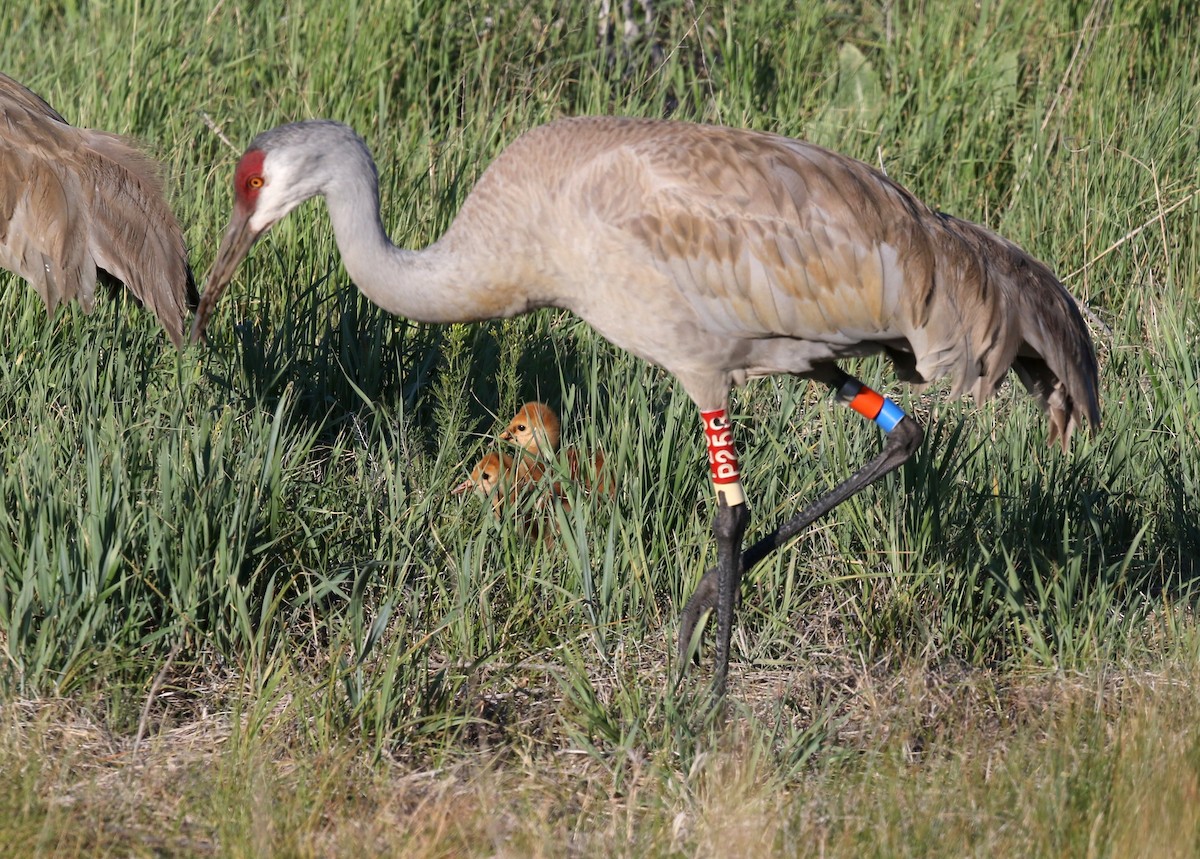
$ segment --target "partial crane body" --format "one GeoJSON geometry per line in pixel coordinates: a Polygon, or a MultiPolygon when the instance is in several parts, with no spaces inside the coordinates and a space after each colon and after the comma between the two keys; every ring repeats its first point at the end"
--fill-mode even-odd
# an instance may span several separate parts
{"type": "Polygon", "coordinates": [[[165,198],[156,163],[127,140],[106,132],[73,127],[44,100],[10,77],[0,74],[0,266],[25,278],[41,296],[50,315],[59,304],[76,298],[86,313],[93,309],[98,270],[125,284],[136,299],[157,317],[175,346],[183,346],[185,316],[195,307],[198,297],[181,230],[165,198]]]}
{"type": "Polygon", "coordinates": [[[393,246],[381,224],[375,165],[364,142],[345,125],[320,119],[281,126],[256,136],[235,168],[233,218],[218,251],[191,333],[195,340],[253,241],[303,201],[324,195],[345,267],[364,295],[390,312],[428,323],[470,322],[555,306],[575,312],[612,343],[671,372],[694,402],[702,418],[716,500],[717,565],[706,573],[692,605],[716,605],[715,697],[724,695],[735,606],[742,574],[844,499],[898,467],[916,451],[924,435],[916,420],[840,368],[840,360],[882,352],[890,357],[901,379],[920,384],[948,377],[954,392],[989,398],[1011,369],[1047,414],[1050,440],[1066,446],[1075,427],[1098,423],[1097,367],[1092,343],[1076,303],[1047,266],[986,228],[934,211],[889,177],[861,162],[785,136],[731,128],[630,118],[592,117],[563,120],[528,131],[506,148],[483,174],[444,236],[419,252],[393,246]],[[742,552],[749,517],[728,410],[729,391],[750,379],[782,373],[823,383],[843,402],[885,431],[884,450],[850,477],[742,552]]]}

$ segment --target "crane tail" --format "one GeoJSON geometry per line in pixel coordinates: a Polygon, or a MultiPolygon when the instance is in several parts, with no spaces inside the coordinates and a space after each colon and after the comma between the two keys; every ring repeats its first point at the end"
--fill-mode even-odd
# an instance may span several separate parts
{"type": "Polygon", "coordinates": [[[184,317],[197,305],[198,295],[180,227],[166,200],[155,162],[135,147],[115,135],[88,130],[85,134],[86,145],[85,168],[90,179],[89,232],[91,251],[98,265],[123,282],[138,301],[157,317],[173,343],[178,347],[183,343],[184,317]]]}
{"type": "Polygon", "coordinates": [[[928,381],[944,375],[951,379],[955,393],[969,392],[981,400],[992,396],[1011,368],[1048,416],[1050,443],[1059,442],[1065,449],[1074,430],[1086,423],[1097,429],[1100,422],[1097,364],[1091,338],[1077,303],[1049,268],[1013,243],[976,224],[939,214],[927,222],[935,274],[923,281],[931,286],[923,300],[916,302],[915,336],[909,338],[914,347],[915,376],[928,381]]]}
{"type": "Polygon", "coordinates": [[[1086,325],[1075,301],[1051,274],[1050,281],[1019,291],[1020,322],[1023,339],[1030,349],[1019,352],[1011,366],[1025,387],[1047,413],[1050,428],[1048,440],[1052,445],[1056,440],[1066,449],[1073,431],[1086,421],[1095,430],[1100,424],[1097,364],[1091,340],[1086,325]]]}
{"type": "Polygon", "coordinates": [[[126,140],[110,133],[75,128],[35,93],[4,74],[0,74],[0,265],[26,278],[42,297],[50,314],[59,303],[77,299],[86,312],[93,306],[97,267],[124,282],[136,299],[155,314],[177,347],[183,343],[183,316],[198,300],[180,228],[164,197],[155,162],[126,140]]]}
{"type": "Polygon", "coordinates": [[[1076,300],[1047,266],[1011,242],[995,237],[1002,246],[995,256],[996,281],[1012,319],[1012,327],[1019,336],[1017,348],[1011,359],[1011,367],[1022,383],[1047,414],[1049,425],[1048,444],[1059,442],[1066,451],[1073,431],[1086,422],[1094,430],[1099,428],[1098,368],[1091,337],[1076,300]]]}

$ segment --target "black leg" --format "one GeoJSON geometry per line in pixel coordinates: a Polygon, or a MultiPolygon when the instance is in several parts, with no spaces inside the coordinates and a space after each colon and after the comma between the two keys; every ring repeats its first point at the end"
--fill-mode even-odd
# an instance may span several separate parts
{"type": "MultiPolygon", "coordinates": [[[[716,607],[718,611],[718,636],[728,634],[720,628],[721,604],[728,599],[730,607],[728,614],[730,624],[740,594],[738,589],[742,575],[785,544],[793,537],[843,501],[897,468],[911,457],[923,441],[924,431],[915,419],[905,414],[888,432],[882,452],[836,487],[748,548],[741,556],[736,570],[724,571],[725,562],[721,555],[721,538],[718,533],[718,565],[706,572],[682,613],[678,644],[681,666],[685,665],[691,640],[700,621],[708,611],[716,607]],[[733,582],[733,594],[725,593],[726,581],[733,582]]],[[[719,687],[723,693],[728,650],[728,638],[723,651],[720,637],[716,656],[719,687]]],[[[842,373],[835,386],[840,389],[845,382],[856,381],[842,373]]],[[[720,509],[714,530],[722,515],[720,509]]],[[[842,396],[849,403],[851,397],[842,396]]]]}
{"type": "Polygon", "coordinates": [[[731,506],[727,504],[723,494],[718,493],[718,509],[712,526],[718,549],[718,561],[715,570],[717,582],[716,604],[717,612],[717,651],[713,687],[714,700],[719,700],[724,697],[725,692],[734,614],[737,606],[742,573],[741,548],[744,535],[750,519],[749,510],[745,502],[731,506]]]}

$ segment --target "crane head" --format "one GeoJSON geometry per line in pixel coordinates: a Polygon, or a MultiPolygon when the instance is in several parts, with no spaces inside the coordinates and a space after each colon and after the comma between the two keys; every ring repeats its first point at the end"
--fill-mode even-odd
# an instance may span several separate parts
{"type": "Polygon", "coordinates": [[[260,201],[264,196],[264,189],[268,187],[265,166],[265,154],[261,149],[250,148],[239,161],[234,178],[234,211],[210,272],[196,312],[190,339],[194,343],[199,340],[217,302],[226,288],[238,266],[255,242],[279,217],[266,221],[257,215],[260,201]]]}
{"type": "Polygon", "coordinates": [[[551,408],[540,402],[527,402],[521,407],[500,436],[502,440],[515,444],[530,452],[544,456],[552,457],[559,447],[560,433],[560,424],[558,416],[551,408]]]}
{"type": "Polygon", "coordinates": [[[193,344],[199,340],[215,307],[237,268],[258,239],[302,202],[323,192],[330,178],[327,154],[349,139],[362,144],[353,132],[342,124],[325,120],[310,120],[277,127],[256,137],[237,164],[233,181],[234,203],[232,216],[217,253],[197,309],[191,333],[193,344]]]}

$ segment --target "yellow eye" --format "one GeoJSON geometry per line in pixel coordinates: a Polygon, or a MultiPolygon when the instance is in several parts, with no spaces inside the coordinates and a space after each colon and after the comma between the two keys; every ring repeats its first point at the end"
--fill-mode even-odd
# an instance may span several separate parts
{"type": "Polygon", "coordinates": [[[255,189],[263,188],[264,182],[262,177],[256,175],[249,178],[247,182],[248,187],[255,189]]]}

